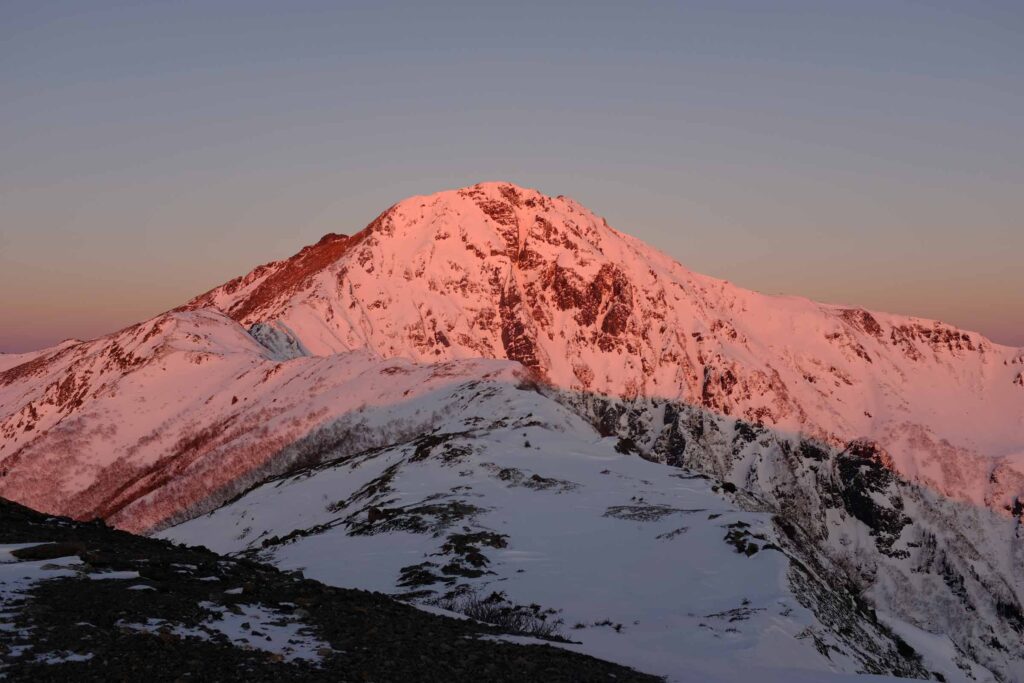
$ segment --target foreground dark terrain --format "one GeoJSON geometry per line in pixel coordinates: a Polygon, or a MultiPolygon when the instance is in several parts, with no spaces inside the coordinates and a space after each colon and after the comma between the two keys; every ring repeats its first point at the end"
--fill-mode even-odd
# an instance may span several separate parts
{"type": "Polygon", "coordinates": [[[518,645],[485,639],[497,632],[486,626],[425,613],[377,593],[331,587],[251,561],[225,558],[200,547],[187,547],[111,529],[100,522],[85,523],[44,515],[0,498],[0,592],[0,678],[41,681],[316,680],[386,681],[594,681],[653,681],[657,678],[549,645],[518,645]]]}

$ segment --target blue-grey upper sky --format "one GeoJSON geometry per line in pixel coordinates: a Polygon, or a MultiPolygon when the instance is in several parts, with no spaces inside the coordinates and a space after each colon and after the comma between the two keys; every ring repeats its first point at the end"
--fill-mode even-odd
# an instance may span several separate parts
{"type": "Polygon", "coordinates": [[[487,180],[508,180],[552,194],[567,194],[692,268],[751,288],[933,317],[986,333],[998,342],[1024,343],[1024,9],[1023,2],[815,2],[492,3],[221,2],[5,2],[0,16],[0,351],[27,350],[71,336],[88,337],[149,317],[264,261],[288,255],[328,231],[354,232],[399,198],[487,180]]]}

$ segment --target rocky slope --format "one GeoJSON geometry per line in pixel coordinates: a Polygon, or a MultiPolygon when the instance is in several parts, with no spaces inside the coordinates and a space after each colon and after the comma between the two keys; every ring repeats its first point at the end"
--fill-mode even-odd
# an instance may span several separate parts
{"type": "Polygon", "coordinates": [[[540,642],[525,646],[501,642],[500,631],[471,622],[427,614],[375,593],[334,588],[251,561],[221,557],[203,548],[191,548],[117,532],[99,523],[76,523],[69,519],[49,517],[0,499],[0,610],[4,622],[0,632],[0,678],[37,681],[188,680],[304,681],[341,680],[407,681],[411,680],[478,681],[482,675],[492,681],[589,680],[656,681],[653,677],[540,642]]]}
{"type": "MultiPolygon", "coordinates": [[[[1024,533],[1021,528],[1022,506],[1015,500],[1008,519],[1004,512],[954,500],[894,472],[892,457],[879,443],[861,438],[836,447],[748,422],[731,420],[685,404],[647,399],[617,400],[559,391],[555,398],[587,418],[601,434],[616,434],[642,457],[720,477],[753,496],[752,508],[772,511],[779,544],[831,586],[845,590],[884,615],[895,616],[930,633],[947,635],[956,646],[955,662],[984,662],[997,680],[1024,680],[1024,615],[1021,598],[1024,593],[1024,575],[1018,570],[1024,560],[1024,533]]],[[[822,604],[816,613],[827,622],[831,611],[822,604]]],[[[968,673],[965,680],[989,680],[986,676],[968,673]]],[[[962,680],[948,671],[942,675],[949,680],[962,680]]]]}

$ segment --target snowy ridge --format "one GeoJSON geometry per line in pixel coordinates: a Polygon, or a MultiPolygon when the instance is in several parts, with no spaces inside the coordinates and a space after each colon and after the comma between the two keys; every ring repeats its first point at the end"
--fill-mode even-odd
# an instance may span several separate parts
{"type": "Polygon", "coordinates": [[[278,361],[276,353],[260,345],[235,322],[213,310],[174,312],[99,340],[66,348],[0,375],[5,391],[0,407],[11,412],[0,425],[0,495],[49,511],[87,519],[99,516],[130,530],[143,530],[205,510],[264,478],[317,455],[324,426],[352,448],[375,445],[407,429],[429,429],[435,411],[430,396],[462,377],[504,377],[513,382],[522,368],[509,362],[481,361],[423,366],[400,360],[384,360],[362,353],[278,361]]]}
{"type": "MultiPolygon", "coordinates": [[[[354,585],[457,608],[497,592],[508,609],[532,605],[584,651],[679,680],[723,680],[743,669],[772,680],[856,671],[922,677],[938,671],[947,681],[996,680],[975,658],[998,671],[1016,672],[1018,653],[983,649],[994,638],[1016,649],[1020,634],[997,608],[1000,599],[1011,605],[1021,587],[1011,568],[1024,556],[987,558],[976,547],[1013,547],[1014,527],[991,512],[941,500],[934,493],[887,478],[882,486],[853,481],[820,482],[821,499],[808,503],[811,520],[794,513],[800,532],[778,515],[787,491],[777,488],[774,499],[718,483],[704,475],[651,462],[630,453],[630,441],[602,436],[571,411],[525,385],[517,388],[496,380],[473,380],[434,398],[448,407],[434,429],[388,447],[347,454],[267,482],[212,513],[160,532],[164,538],[253,557],[337,585],[354,585]],[[911,523],[887,546],[884,531],[855,517],[856,509],[842,502],[864,493],[879,497],[878,519],[895,496],[911,523]],[[972,570],[956,589],[970,595],[966,604],[943,582],[966,567],[953,552],[969,557],[972,570]],[[970,555],[956,526],[974,534],[970,555]],[[803,534],[830,537],[820,546],[803,534]]],[[[782,440],[765,431],[746,441],[746,425],[704,413],[710,432],[739,436],[739,458],[779,450],[782,440]]],[[[807,459],[823,469],[839,454],[820,450],[821,460],[807,459]]]]}

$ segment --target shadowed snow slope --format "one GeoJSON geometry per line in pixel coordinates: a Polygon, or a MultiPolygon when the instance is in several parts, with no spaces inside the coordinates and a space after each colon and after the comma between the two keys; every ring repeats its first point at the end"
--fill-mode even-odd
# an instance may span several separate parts
{"type": "MultiPolygon", "coordinates": [[[[466,383],[440,399],[449,406],[434,430],[393,446],[351,454],[269,481],[214,512],[161,532],[168,539],[250,556],[337,585],[355,585],[470,612],[489,599],[495,608],[522,612],[580,643],[579,650],[681,680],[727,680],[741,671],[779,681],[846,671],[885,673],[919,677],[938,671],[948,680],[994,680],[945,635],[929,634],[902,619],[932,624],[973,644],[972,638],[940,620],[971,620],[971,630],[1013,642],[1015,630],[1001,625],[991,596],[975,600],[975,615],[948,603],[941,576],[917,555],[879,556],[871,528],[849,515],[841,504],[826,512],[834,538],[846,537],[847,550],[876,562],[877,585],[864,592],[843,575],[845,569],[814,545],[787,538],[767,505],[742,490],[720,486],[703,476],[629,455],[617,438],[604,438],[574,414],[539,393],[492,381],[466,383]],[[889,586],[889,581],[917,566],[916,584],[889,586]],[[927,592],[941,610],[915,603],[927,592]],[[876,597],[883,620],[863,600],[876,597]]],[[[908,489],[905,510],[928,529],[933,519],[923,514],[908,489]]],[[[996,584],[1003,567],[976,560],[977,573],[996,584]]],[[[939,544],[944,549],[955,537],[941,527],[939,544]]],[[[991,663],[1013,666],[997,653],[991,663]]]]}

